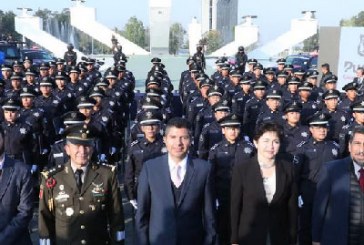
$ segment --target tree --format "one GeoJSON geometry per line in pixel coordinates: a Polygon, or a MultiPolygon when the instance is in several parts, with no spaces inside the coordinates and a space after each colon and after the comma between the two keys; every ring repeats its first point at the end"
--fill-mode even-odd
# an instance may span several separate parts
{"type": "Polygon", "coordinates": [[[304,39],[303,46],[303,51],[306,52],[311,52],[317,49],[318,49],[319,43],[319,33],[317,32],[316,34],[305,40],[304,39]]]}
{"type": "Polygon", "coordinates": [[[18,40],[20,39],[20,35],[15,31],[15,20],[14,22],[15,15],[12,11],[4,12],[0,10],[0,33],[6,36],[11,35],[13,38],[13,40],[18,40]]]}
{"type": "Polygon", "coordinates": [[[180,23],[175,23],[170,26],[170,31],[169,38],[170,36],[169,43],[169,53],[175,55],[176,55],[179,49],[182,45],[183,44],[184,36],[186,33],[186,32],[183,27],[180,23]]]}
{"type": "Polygon", "coordinates": [[[142,47],[144,47],[145,41],[145,32],[143,24],[143,22],[139,20],[134,16],[129,19],[124,28],[123,35],[124,37],[138,45],[142,47]]]}
{"type": "Polygon", "coordinates": [[[351,17],[353,18],[347,19],[342,19],[340,22],[340,26],[364,26],[364,11],[361,11],[358,15],[351,17]]]}
{"type": "Polygon", "coordinates": [[[206,33],[205,33],[204,37],[200,40],[200,44],[201,44],[207,47],[206,52],[207,53],[209,54],[215,51],[221,47],[223,42],[219,32],[215,30],[211,30],[206,33]]]}

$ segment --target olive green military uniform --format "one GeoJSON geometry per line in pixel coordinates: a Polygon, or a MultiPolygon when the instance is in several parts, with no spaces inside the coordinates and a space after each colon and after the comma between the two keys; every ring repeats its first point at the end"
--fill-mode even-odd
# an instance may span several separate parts
{"type": "Polygon", "coordinates": [[[39,226],[40,244],[50,245],[55,244],[59,245],[82,244],[92,244],[96,245],[107,244],[123,244],[125,235],[124,230],[124,218],[120,191],[118,187],[117,175],[115,167],[107,165],[89,164],[86,170],[81,190],[79,192],[76,182],[76,178],[69,162],[41,174],[43,175],[40,193],[39,212],[39,226]]]}

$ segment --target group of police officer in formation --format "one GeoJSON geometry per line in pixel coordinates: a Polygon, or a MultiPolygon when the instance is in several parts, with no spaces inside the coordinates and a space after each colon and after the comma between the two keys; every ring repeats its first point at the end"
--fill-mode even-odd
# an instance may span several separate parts
{"type": "MultiPolygon", "coordinates": [[[[125,193],[132,206],[137,209],[137,191],[138,177],[144,162],[166,153],[162,138],[164,125],[173,116],[181,114],[193,124],[193,145],[190,151],[191,155],[210,161],[214,168],[216,195],[220,207],[228,204],[232,166],[235,159],[249,158],[256,154],[252,139],[256,125],[268,122],[274,122],[281,126],[284,134],[281,150],[282,154],[288,154],[295,166],[300,194],[298,202],[300,209],[299,239],[301,244],[311,244],[311,221],[312,205],[318,173],[322,163],[348,155],[346,142],[354,126],[364,124],[364,103],[362,96],[364,90],[363,69],[359,68],[355,80],[343,86],[344,94],[337,90],[337,76],[331,73],[328,63],[321,66],[321,80],[317,70],[295,69],[282,58],[277,60],[277,68],[269,67],[264,68],[256,59],[247,59],[243,47],[239,47],[235,64],[231,64],[225,56],[216,60],[216,71],[210,76],[204,72],[205,60],[201,49],[186,61],[187,69],[182,72],[178,88],[182,108],[180,112],[173,102],[173,86],[161,58],[156,57],[151,60],[152,64],[145,81],[145,95],[137,101],[136,107],[130,107],[134,100],[135,79],[132,72],[127,69],[125,57],[120,59],[102,75],[96,67],[96,59],[87,58],[78,63],[76,54],[71,44],[64,57],[48,63],[41,63],[39,67],[34,67],[31,60],[25,57],[23,62],[14,62],[12,66],[1,65],[2,78],[0,82],[1,126],[4,132],[5,153],[11,158],[25,162],[35,177],[42,169],[46,180],[62,168],[69,158],[64,149],[66,142],[64,135],[68,127],[86,124],[97,138],[92,162],[106,162],[112,165],[125,161],[124,181],[125,193]],[[125,131],[131,118],[134,123],[130,129],[125,131]],[[120,154],[127,149],[127,158],[120,154]]],[[[226,237],[229,213],[224,209],[218,212],[218,232],[222,237],[226,237]]]]}

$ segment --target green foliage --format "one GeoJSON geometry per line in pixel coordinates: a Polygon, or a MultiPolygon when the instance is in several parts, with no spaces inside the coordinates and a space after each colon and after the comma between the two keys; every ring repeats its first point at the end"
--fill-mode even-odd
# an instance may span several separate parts
{"type": "Polygon", "coordinates": [[[317,32],[316,34],[311,37],[304,40],[303,45],[303,51],[306,52],[311,52],[318,48],[319,44],[319,33],[317,32]]]}
{"type": "Polygon", "coordinates": [[[144,29],[143,22],[139,20],[134,16],[129,19],[124,28],[123,35],[124,37],[138,45],[142,47],[144,47],[145,43],[145,31],[144,29]]]}
{"type": "Polygon", "coordinates": [[[170,36],[169,45],[169,53],[175,55],[176,55],[180,47],[182,46],[183,42],[184,36],[186,33],[186,32],[183,27],[180,23],[175,23],[170,26],[170,31],[169,38],[170,36]]]}
{"type": "Polygon", "coordinates": [[[0,34],[3,34],[7,36],[10,35],[13,37],[13,40],[20,40],[20,36],[15,30],[15,23],[14,19],[15,15],[12,11],[4,12],[1,9],[0,11],[0,34]]]}
{"type": "Polygon", "coordinates": [[[215,51],[221,47],[223,43],[221,36],[219,32],[215,30],[210,30],[210,31],[206,33],[202,39],[200,40],[200,44],[204,45],[207,49],[206,48],[206,53],[209,54],[215,51]]]}
{"type": "Polygon", "coordinates": [[[361,11],[358,15],[354,16],[349,19],[342,19],[340,22],[340,26],[354,26],[358,27],[362,26],[363,28],[364,24],[364,11],[361,11]]]}

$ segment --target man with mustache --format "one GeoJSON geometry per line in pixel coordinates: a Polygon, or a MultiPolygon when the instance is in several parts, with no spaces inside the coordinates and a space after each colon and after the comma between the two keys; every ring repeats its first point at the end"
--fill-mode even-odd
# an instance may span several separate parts
{"type": "Polygon", "coordinates": [[[353,129],[353,133],[350,135],[348,149],[351,155],[346,158],[325,163],[320,172],[316,195],[314,200],[312,220],[312,235],[313,245],[340,245],[363,244],[364,232],[364,169],[364,126],[359,125],[353,129]]]}

